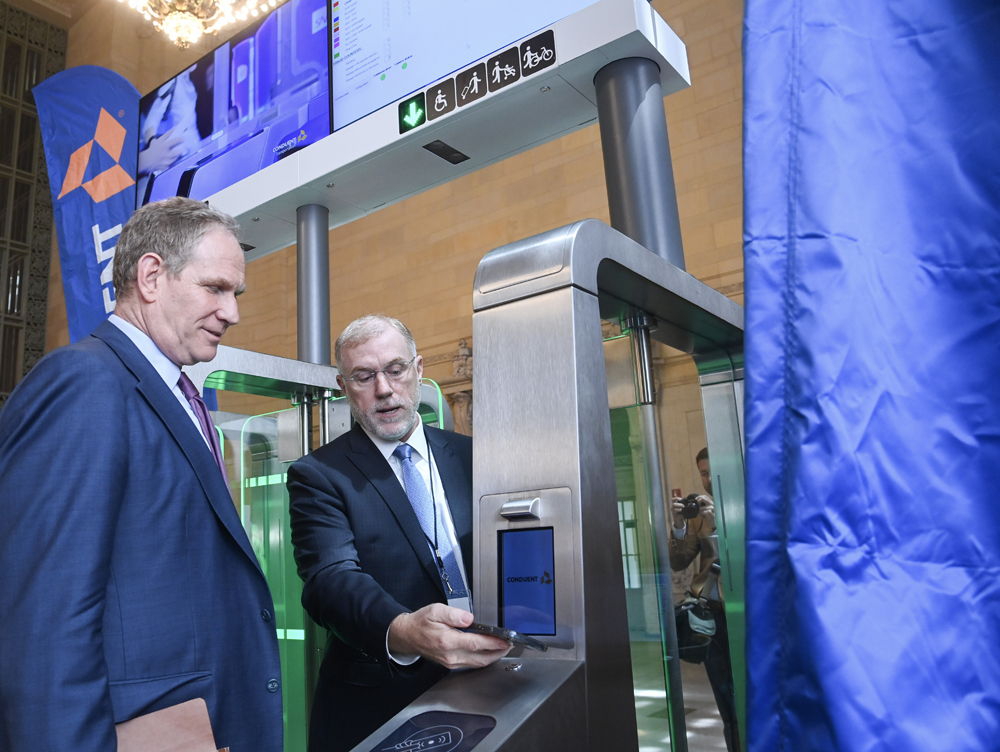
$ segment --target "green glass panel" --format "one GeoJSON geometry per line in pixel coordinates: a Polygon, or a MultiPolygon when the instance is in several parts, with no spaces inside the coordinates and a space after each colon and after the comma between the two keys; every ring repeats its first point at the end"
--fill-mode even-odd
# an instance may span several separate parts
{"type": "Polygon", "coordinates": [[[434,427],[443,427],[441,424],[441,419],[444,413],[444,407],[445,399],[439,385],[433,379],[425,378],[421,381],[425,385],[432,386],[436,391],[436,402],[433,406],[422,402],[419,407],[418,411],[423,423],[434,427]]]}
{"type": "Polygon", "coordinates": [[[295,413],[295,408],[234,420],[232,414],[221,414],[230,419],[219,427],[224,438],[222,451],[236,453],[230,465],[235,478],[234,498],[243,524],[268,583],[274,604],[274,622],[280,651],[284,722],[284,749],[288,752],[307,752],[308,715],[313,688],[309,684],[307,665],[307,630],[317,629],[307,617],[301,605],[302,583],[296,571],[291,542],[287,491],[285,483],[289,463],[278,459],[278,426],[280,413],[295,413]]]}
{"type": "Polygon", "coordinates": [[[636,715],[640,749],[644,752],[666,752],[670,750],[671,725],[668,709],[668,689],[664,672],[665,653],[659,616],[660,584],[664,581],[670,586],[669,571],[664,578],[659,577],[648,512],[648,495],[640,418],[638,407],[616,408],[610,413],[618,505],[626,584],[626,594],[636,715]]]}

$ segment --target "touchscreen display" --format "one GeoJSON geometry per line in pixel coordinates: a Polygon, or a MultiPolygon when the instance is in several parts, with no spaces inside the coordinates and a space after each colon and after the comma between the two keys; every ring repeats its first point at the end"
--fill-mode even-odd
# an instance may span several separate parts
{"type": "Polygon", "coordinates": [[[554,567],[554,541],[552,527],[503,531],[499,532],[500,570],[500,625],[508,629],[531,635],[556,635],[554,567]]]}

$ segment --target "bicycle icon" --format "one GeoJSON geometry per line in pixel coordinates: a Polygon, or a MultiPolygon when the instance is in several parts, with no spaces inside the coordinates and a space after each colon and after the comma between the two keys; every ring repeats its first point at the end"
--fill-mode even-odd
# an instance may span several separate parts
{"type": "Polygon", "coordinates": [[[523,65],[525,69],[530,69],[536,67],[542,63],[552,60],[554,56],[554,51],[547,47],[542,47],[541,52],[536,53],[532,52],[531,47],[527,45],[523,58],[523,65]]]}

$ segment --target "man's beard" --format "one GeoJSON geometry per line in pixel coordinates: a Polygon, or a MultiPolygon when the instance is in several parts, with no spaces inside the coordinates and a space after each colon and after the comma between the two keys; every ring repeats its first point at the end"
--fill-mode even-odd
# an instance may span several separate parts
{"type": "Polygon", "coordinates": [[[411,432],[420,418],[418,412],[419,403],[420,381],[417,380],[410,395],[394,395],[383,402],[374,404],[369,413],[364,413],[356,404],[350,392],[346,394],[351,411],[355,421],[359,423],[370,433],[386,441],[400,440],[411,432]],[[386,425],[377,421],[378,409],[397,406],[404,408],[403,417],[395,421],[390,425],[386,425]]]}

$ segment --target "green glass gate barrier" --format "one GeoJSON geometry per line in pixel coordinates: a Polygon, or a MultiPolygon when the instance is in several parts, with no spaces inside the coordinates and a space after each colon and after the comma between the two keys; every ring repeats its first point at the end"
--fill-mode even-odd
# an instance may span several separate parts
{"type": "Polygon", "coordinates": [[[231,473],[233,497],[243,525],[270,589],[274,606],[273,622],[277,633],[281,666],[284,726],[284,748],[290,752],[305,752],[307,747],[308,714],[312,695],[309,660],[318,665],[319,655],[307,656],[307,630],[319,630],[307,617],[301,605],[302,584],[297,574],[291,545],[286,482],[288,465],[298,457],[298,417],[295,407],[252,416],[235,416],[231,414],[216,414],[216,419],[223,421],[219,427],[232,454],[231,473]]]}
{"type": "Polygon", "coordinates": [[[640,749],[650,752],[669,752],[677,732],[670,710],[672,688],[668,679],[669,653],[661,618],[664,609],[672,611],[672,598],[661,590],[671,582],[669,563],[657,561],[654,543],[642,422],[636,397],[636,388],[630,337],[626,334],[604,339],[605,365],[607,375],[620,539],[623,562],[636,718],[640,749]]]}
{"type": "MultiPolygon", "coordinates": [[[[709,447],[720,547],[720,560],[740,733],[745,736],[745,694],[743,546],[743,496],[741,372],[734,372],[728,359],[701,359],[696,363],[688,354],[659,345],[660,373],[668,374],[664,362],[671,361],[667,382],[657,388],[657,416],[674,424],[660,442],[663,457],[648,458],[640,409],[637,403],[633,353],[629,334],[605,337],[604,344],[621,545],[625,583],[636,712],[640,749],[650,752],[689,749],[693,752],[723,747],[721,719],[706,717],[716,706],[703,665],[680,663],[681,687],[671,687],[668,668],[671,660],[661,619],[672,613],[672,605],[682,599],[697,562],[682,572],[672,572],[669,561],[658,562],[647,463],[661,463],[664,485],[702,494],[694,459],[701,447],[709,447]],[[676,692],[685,713],[685,744],[675,744],[677,729],[671,715],[671,696],[676,692]]],[[[663,492],[668,505],[670,493],[663,492]]]]}
{"type": "Polygon", "coordinates": [[[711,357],[702,356],[696,359],[704,411],[719,535],[719,553],[725,596],[725,606],[729,631],[729,644],[742,748],[746,749],[747,709],[745,640],[746,632],[745,587],[745,448],[743,438],[743,365],[741,351],[733,360],[723,352],[711,357]]]}
{"type": "Polygon", "coordinates": [[[449,424],[451,413],[440,387],[434,380],[427,378],[422,379],[421,400],[418,410],[422,421],[425,425],[452,430],[454,426],[449,424]]]}

